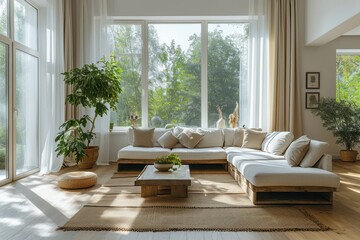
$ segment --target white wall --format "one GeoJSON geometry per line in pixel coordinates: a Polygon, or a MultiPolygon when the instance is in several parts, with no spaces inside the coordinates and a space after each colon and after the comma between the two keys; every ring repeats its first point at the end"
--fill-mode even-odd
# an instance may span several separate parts
{"type": "MultiPolygon", "coordinates": [[[[306,45],[319,46],[325,44],[360,25],[360,1],[358,0],[306,0],[305,12],[306,22],[306,45]]],[[[303,2],[302,0],[297,2],[303,2]]]]}
{"type": "Polygon", "coordinates": [[[113,16],[184,16],[231,16],[248,15],[248,0],[108,0],[108,15],[113,16]]]}
{"type": "MultiPolygon", "coordinates": [[[[300,50],[300,70],[302,99],[302,117],[304,134],[308,135],[311,139],[315,139],[329,142],[330,144],[329,153],[334,155],[336,159],[342,146],[335,144],[336,139],[333,137],[332,133],[326,130],[322,125],[320,118],[314,116],[309,109],[305,109],[305,92],[320,92],[320,97],[335,97],[336,89],[336,49],[360,49],[360,36],[342,36],[324,45],[315,47],[305,46],[305,40],[306,12],[303,10],[306,9],[304,5],[300,4],[300,50]],[[306,72],[320,72],[320,90],[305,90],[305,80],[306,72]]],[[[329,1],[330,6],[333,1],[329,1]]]]}

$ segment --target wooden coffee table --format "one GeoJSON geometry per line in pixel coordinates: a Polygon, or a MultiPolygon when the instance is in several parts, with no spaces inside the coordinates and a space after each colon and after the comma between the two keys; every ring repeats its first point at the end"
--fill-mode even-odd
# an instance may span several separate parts
{"type": "Polygon", "coordinates": [[[162,172],[155,169],[153,165],[147,165],[135,181],[135,186],[141,186],[141,197],[146,197],[157,196],[159,193],[159,189],[165,190],[163,189],[170,188],[170,195],[173,197],[187,197],[188,193],[188,188],[191,184],[190,170],[188,165],[183,165],[175,171],[169,170],[171,171],[162,172]]]}

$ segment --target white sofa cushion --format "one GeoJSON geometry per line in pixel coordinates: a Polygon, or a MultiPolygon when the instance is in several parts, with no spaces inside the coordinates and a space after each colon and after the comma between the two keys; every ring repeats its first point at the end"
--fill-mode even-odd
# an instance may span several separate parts
{"type": "Polygon", "coordinates": [[[314,167],[323,169],[331,172],[332,170],[332,155],[328,154],[324,154],[320,159],[314,166],[314,167]]]}
{"type": "Polygon", "coordinates": [[[223,131],[220,129],[205,129],[199,128],[195,131],[203,135],[203,137],[200,142],[196,145],[196,148],[200,148],[217,147],[222,147],[223,145],[224,140],[223,131]]]}
{"type": "Polygon", "coordinates": [[[254,149],[241,148],[237,151],[235,147],[231,148],[229,148],[225,150],[227,153],[227,161],[229,162],[236,167],[243,161],[247,161],[266,160],[275,160],[284,159],[284,156],[275,155],[273,154],[254,149]]]}
{"type": "Polygon", "coordinates": [[[301,136],[293,142],[290,145],[287,150],[285,154],[285,158],[290,166],[298,166],[302,160],[309,148],[310,143],[310,139],[306,136],[301,136]]]}
{"type": "Polygon", "coordinates": [[[159,147],[145,148],[147,147],[140,147],[126,146],[118,151],[118,159],[154,159],[158,157],[165,156],[169,154],[170,154],[170,149],[159,147]]]}
{"type": "Polygon", "coordinates": [[[265,161],[244,161],[241,165],[242,171],[241,171],[245,178],[254,185],[259,187],[262,186],[309,186],[330,187],[335,188],[339,187],[340,182],[339,177],[335,174],[325,170],[317,168],[312,168],[290,167],[285,160],[279,160],[269,161],[263,160],[265,161]]]}
{"type": "Polygon", "coordinates": [[[326,152],[328,148],[329,144],[328,143],[315,140],[311,140],[310,143],[309,149],[308,151],[300,163],[300,166],[303,167],[313,167],[318,161],[326,152]]]}
{"type": "Polygon", "coordinates": [[[226,153],[224,149],[220,147],[214,147],[210,148],[173,148],[170,153],[174,153],[178,154],[181,160],[210,160],[214,159],[215,160],[222,159],[226,160],[226,153]]]}
{"type": "Polygon", "coordinates": [[[172,148],[178,143],[178,139],[175,137],[171,131],[167,131],[157,140],[158,144],[160,144],[161,147],[166,148],[172,148]]]}
{"type": "Polygon", "coordinates": [[[263,152],[264,151],[274,154],[278,155],[282,155],[289,146],[293,140],[294,139],[294,135],[290,132],[276,132],[276,131],[266,135],[261,148],[263,152]]]}
{"type": "Polygon", "coordinates": [[[242,147],[244,148],[248,148],[261,149],[261,145],[267,133],[265,132],[248,129],[245,129],[243,142],[242,147]]]}

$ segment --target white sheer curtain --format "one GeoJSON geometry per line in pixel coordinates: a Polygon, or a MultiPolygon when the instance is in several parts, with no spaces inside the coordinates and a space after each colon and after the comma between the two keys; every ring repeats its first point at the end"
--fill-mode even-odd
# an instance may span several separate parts
{"type": "MultiPolygon", "coordinates": [[[[77,30],[76,41],[76,65],[80,67],[84,64],[89,63],[93,63],[99,60],[103,56],[109,56],[111,50],[108,41],[106,28],[107,14],[107,0],[77,0],[76,2],[77,30]]],[[[99,157],[97,161],[98,166],[99,165],[109,164],[109,115],[97,119],[95,128],[96,138],[91,145],[99,145],[99,157]]],[[[80,117],[84,114],[93,115],[93,111],[90,109],[80,109],[79,113],[80,117]]]]}
{"type": "Polygon", "coordinates": [[[269,115],[268,111],[269,107],[269,94],[268,90],[269,78],[269,25],[268,4],[268,0],[249,0],[249,37],[248,60],[248,82],[241,85],[240,92],[246,96],[245,98],[240,96],[241,99],[245,99],[240,105],[240,110],[241,122],[245,123],[246,127],[259,127],[264,130],[268,130],[269,115]]]}
{"type": "Polygon", "coordinates": [[[55,149],[56,145],[54,140],[58,131],[59,126],[64,122],[64,116],[65,112],[64,105],[64,94],[65,96],[63,78],[61,74],[64,70],[64,61],[63,56],[64,52],[63,41],[63,18],[63,0],[47,0],[46,19],[46,64],[45,68],[46,72],[43,80],[40,81],[40,115],[40,131],[39,136],[41,160],[40,173],[43,174],[59,171],[63,162],[63,157],[56,157],[55,149]]]}

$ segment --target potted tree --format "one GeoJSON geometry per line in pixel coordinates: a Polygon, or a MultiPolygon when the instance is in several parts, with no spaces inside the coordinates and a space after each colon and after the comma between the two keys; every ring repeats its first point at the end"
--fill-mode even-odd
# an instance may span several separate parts
{"type": "Polygon", "coordinates": [[[323,126],[330,130],[337,139],[336,143],[343,144],[346,150],[340,150],[340,159],[344,161],[355,161],[358,153],[354,148],[360,141],[360,109],[354,102],[342,100],[338,101],[332,98],[322,98],[319,102],[319,107],[312,110],[315,115],[320,117],[323,121],[323,126]]]}
{"type": "Polygon", "coordinates": [[[90,146],[90,144],[96,136],[95,129],[95,124],[98,117],[102,117],[107,114],[109,109],[117,110],[117,104],[119,95],[122,91],[120,83],[120,75],[121,71],[115,57],[112,53],[108,59],[103,57],[96,63],[86,64],[80,68],[75,68],[67,72],[63,73],[65,83],[72,86],[73,90],[66,98],[66,102],[71,104],[76,107],[80,105],[86,108],[91,108],[95,111],[93,116],[85,115],[78,119],[71,119],[65,122],[60,126],[60,130],[55,139],[57,146],[56,151],[58,156],[62,155],[67,157],[73,154],[76,162],[80,168],[91,168],[97,160],[99,148],[98,146],[90,146]]]}

